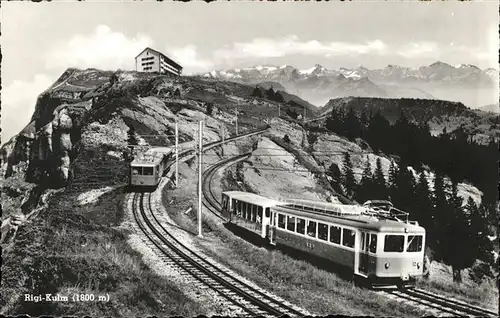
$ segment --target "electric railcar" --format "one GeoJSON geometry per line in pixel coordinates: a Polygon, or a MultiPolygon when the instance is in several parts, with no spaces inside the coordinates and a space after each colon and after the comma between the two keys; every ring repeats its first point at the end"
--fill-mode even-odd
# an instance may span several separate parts
{"type": "Polygon", "coordinates": [[[422,275],[423,269],[425,237],[425,230],[415,222],[409,222],[402,211],[395,209],[390,209],[381,213],[379,208],[375,210],[365,206],[349,205],[301,200],[289,200],[285,202],[278,202],[258,195],[236,191],[230,191],[222,193],[222,205],[223,213],[227,220],[256,233],[273,245],[279,243],[317,256],[347,268],[352,271],[356,279],[361,279],[375,288],[382,288],[398,286],[410,287],[414,286],[415,280],[422,275]]]}
{"type": "Polygon", "coordinates": [[[147,187],[156,187],[159,183],[164,172],[165,166],[171,155],[172,149],[168,147],[158,147],[150,149],[140,156],[132,161],[130,165],[130,186],[147,187]]]}

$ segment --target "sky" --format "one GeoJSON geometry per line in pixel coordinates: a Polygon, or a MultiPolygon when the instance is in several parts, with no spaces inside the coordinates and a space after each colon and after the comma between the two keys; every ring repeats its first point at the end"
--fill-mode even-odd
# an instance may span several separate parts
{"type": "Polygon", "coordinates": [[[413,67],[431,64],[438,60],[451,64],[473,64],[481,68],[498,68],[498,1],[468,2],[386,2],[374,1],[352,2],[195,2],[58,2],[40,3],[11,1],[2,3],[1,17],[2,81],[2,144],[28,124],[33,112],[38,95],[46,89],[69,67],[111,70],[134,70],[134,58],[144,47],[149,46],[163,52],[183,66],[185,74],[201,73],[206,71],[267,64],[280,65],[287,64],[304,70],[318,63],[330,69],[363,66],[370,68],[382,68],[390,64],[413,67]]]}

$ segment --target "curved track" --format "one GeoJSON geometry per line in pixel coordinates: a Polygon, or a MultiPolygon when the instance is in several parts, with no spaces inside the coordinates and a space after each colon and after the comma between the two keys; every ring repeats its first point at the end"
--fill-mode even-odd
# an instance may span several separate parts
{"type": "Polygon", "coordinates": [[[408,302],[428,308],[435,312],[436,311],[444,314],[460,316],[494,317],[498,317],[498,314],[490,310],[468,304],[464,302],[447,298],[437,294],[416,288],[414,289],[407,289],[391,291],[385,291],[387,293],[402,299],[408,302]]]}
{"type": "MultiPolygon", "coordinates": [[[[415,289],[396,290],[386,291],[385,292],[409,302],[432,309],[435,312],[451,315],[487,317],[498,317],[498,314],[490,310],[468,304],[464,302],[447,298],[424,290],[415,288],[415,289]]],[[[203,173],[203,185],[204,205],[219,218],[224,219],[219,212],[221,208],[220,202],[218,198],[214,193],[211,186],[212,180],[215,174],[219,169],[228,164],[237,162],[249,157],[251,153],[247,153],[235,157],[220,161],[212,166],[203,173]]]]}
{"type": "Polygon", "coordinates": [[[284,315],[295,316],[303,316],[304,314],[291,306],[269,295],[264,291],[258,288],[251,286],[219,268],[206,260],[203,256],[198,254],[187,247],[174,237],[161,223],[157,218],[151,204],[151,193],[134,193],[132,211],[135,219],[139,227],[149,241],[159,249],[163,255],[182,270],[191,275],[202,284],[217,292],[222,296],[235,305],[241,308],[251,316],[280,316],[284,315]]]}
{"type": "Polygon", "coordinates": [[[211,186],[212,180],[216,172],[222,167],[228,164],[237,162],[247,158],[252,154],[250,153],[246,153],[231,158],[220,161],[215,164],[208,169],[203,173],[202,180],[202,187],[203,195],[205,199],[203,203],[214,215],[223,220],[226,220],[220,213],[221,205],[211,186]]]}
{"type": "MultiPolygon", "coordinates": [[[[295,309],[293,305],[277,299],[259,288],[251,286],[209,262],[205,258],[187,247],[178,240],[163,226],[156,216],[151,203],[151,193],[145,193],[135,192],[133,196],[132,211],[135,221],[147,240],[151,243],[173,264],[196,279],[201,285],[206,286],[219,294],[235,306],[242,309],[250,316],[303,316],[307,314],[295,309]]],[[[204,145],[204,151],[228,142],[263,132],[268,128],[227,139],[223,142],[219,141],[204,145]]],[[[184,158],[195,153],[195,149],[181,152],[178,158],[184,158]]],[[[169,162],[165,170],[169,169],[175,162],[169,162]]],[[[208,171],[215,171],[212,166],[208,171]]],[[[231,157],[228,161],[235,160],[231,157]]],[[[219,162],[216,166],[220,167],[219,162]]]]}

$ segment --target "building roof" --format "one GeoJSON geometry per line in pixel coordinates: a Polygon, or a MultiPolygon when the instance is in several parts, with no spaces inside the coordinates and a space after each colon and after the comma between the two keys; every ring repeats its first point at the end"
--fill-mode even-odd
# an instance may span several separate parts
{"type": "Polygon", "coordinates": [[[143,53],[145,51],[149,49],[150,50],[161,55],[167,62],[171,64],[177,68],[182,70],[182,66],[177,63],[171,59],[161,52],[153,49],[149,47],[146,47],[145,49],[138,54],[135,58],[137,59],[137,57],[143,53]]]}

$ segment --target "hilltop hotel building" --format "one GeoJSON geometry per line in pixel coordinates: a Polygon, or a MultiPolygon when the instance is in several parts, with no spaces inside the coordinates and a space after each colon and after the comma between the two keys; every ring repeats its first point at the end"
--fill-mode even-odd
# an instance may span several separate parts
{"type": "Polygon", "coordinates": [[[182,72],[182,67],[178,64],[160,52],[152,49],[148,47],[135,57],[136,65],[136,71],[141,72],[155,72],[171,74],[175,75],[180,76],[182,72]]]}

